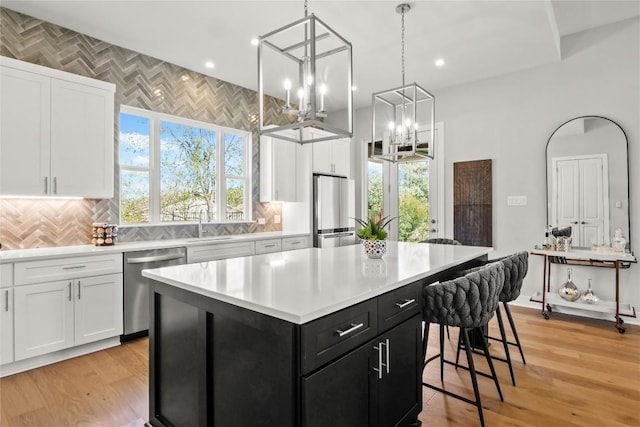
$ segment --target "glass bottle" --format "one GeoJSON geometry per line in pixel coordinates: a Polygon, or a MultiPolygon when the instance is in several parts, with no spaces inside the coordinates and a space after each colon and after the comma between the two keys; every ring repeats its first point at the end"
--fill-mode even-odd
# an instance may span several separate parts
{"type": "Polygon", "coordinates": [[[599,300],[599,299],[593,292],[591,288],[591,279],[588,279],[588,289],[584,294],[582,297],[582,301],[588,304],[596,304],[599,300]]]}
{"type": "Polygon", "coordinates": [[[564,299],[571,302],[575,301],[580,297],[581,293],[577,287],[572,280],[572,269],[568,267],[567,271],[568,277],[566,282],[562,284],[558,291],[560,296],[564,299]]]}
{"type": "Polygon", "coordinates": [[[556,242],[555,238],[551,232],[549,227],[545,232],[545,236],[543,244],[543,249],[546,250],[555,250],[556,242]]]}
{"type": "Polygon", "coordinates": [[[620,228],[616,228],[614,236],[611,242],[611,246],[614,252],[620,252],[624,253],[625,252],[626,244],[626,240],[623,236],[622,234],[622,230],[620,228]]]}

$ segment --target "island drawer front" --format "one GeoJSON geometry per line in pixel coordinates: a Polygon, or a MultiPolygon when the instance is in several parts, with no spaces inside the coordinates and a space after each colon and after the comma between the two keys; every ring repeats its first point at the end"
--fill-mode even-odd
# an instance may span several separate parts
{"type": "Polygon", "coordinates": [[[378,297],[378,327],[380,333],[389,329],[421,312],[421,290],[424,285],[422,282],[416,282],[389,292],[378,297]]]}
{"type": "Polygon", "coordinates": [[[310,240],[308,236],[302,236],[300,237],[291,237],[282,239],[282,249],[283,251],[299,249],[308,248],[310,240]]]}
{"type": "Polygon", "coordinates": [[[21,285],[55,281],[68,279],[110,274],[119,273],[123,272],[123,260],[122,253],[110,254],[86,256],[78,256],[67,258],[22,262],[15,263],[15,285],[21,285]]]}
{"type": "Polygon", "coordinates": [[[255,242],[255,254],[263,254],[268,253],[277,252],[281,251],[282,243],[281,239],[271,239],[267,240],[263,240],[255,242]]]}
{"type": "Polygon", "coordinates": [[[377,304],[376,299],[372,299],[308,323],[301,326],[302,366],[302,373],[306,374],[318,368],[373,338],[378,334],[377,321],[377,304]]]}

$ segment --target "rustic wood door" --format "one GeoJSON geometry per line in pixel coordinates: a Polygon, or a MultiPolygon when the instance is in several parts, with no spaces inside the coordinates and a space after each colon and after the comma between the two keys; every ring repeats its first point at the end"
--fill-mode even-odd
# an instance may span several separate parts
{"type": "Polygon", "coordinates": [[[464,245],[485,246],[492,247],[492,160],[484,160],[461,162],[454,163],[454,238],[464,245]]]}

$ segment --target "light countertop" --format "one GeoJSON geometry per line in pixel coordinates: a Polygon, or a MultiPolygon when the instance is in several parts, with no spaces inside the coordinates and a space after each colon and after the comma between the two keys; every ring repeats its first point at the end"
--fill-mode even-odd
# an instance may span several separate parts
{"type": "Polygon", "coordinates": [[[192,238],[127,242],[118,242],[114,245],[110,246],[79,245],[42,248],[7,250],[0,251],[0,262],[15,262],[39,259],[55,258],[63,256],[107,254],[128,252],[142,250],[166,248],[209,245],[229,243],[250,240],[259,240],[310,235],[309,233],[265,232],[240,234],[213,236],[199,238],[192,238]]]}
{"type": "Polygon", "coordinates": [[[162,268],[142,271],[143,276],[180,288],[297,324],[302,324],[374,297],[491,252],[492,248],[450,245],[393,242],[387,241],[387,255],[381,260],[367,259],[360,244],[335,248],[313,248],[162,268]]]}

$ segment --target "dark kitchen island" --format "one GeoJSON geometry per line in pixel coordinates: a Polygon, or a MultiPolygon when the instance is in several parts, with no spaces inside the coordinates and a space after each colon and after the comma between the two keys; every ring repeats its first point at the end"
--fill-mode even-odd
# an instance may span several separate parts
{"type": "Polygon", "coordinates": [[[367,259],[360,245],[322,249],[314,248],[163,268],[143,271],[143,275],[152,279],[150,341],[150,426],[279,426],[414,426],[422,408],[421,287],[446,277],[454,270],[471,266],[479,259],[485,259],[491,248],[388,242],[388,253],[382,260],[367,259]]]}

